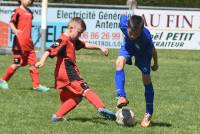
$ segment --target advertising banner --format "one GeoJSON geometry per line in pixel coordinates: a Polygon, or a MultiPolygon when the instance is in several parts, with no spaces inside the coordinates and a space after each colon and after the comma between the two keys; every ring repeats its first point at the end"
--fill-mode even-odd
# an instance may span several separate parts
{"type": "MultiPolygon", "coordinates": [[[[119,10],[113,9],[79,8],[75,7],[76,8],[53,8],[49,7],[48,10],[47,28],[47,32],[46,47],[49,47],[58,37],[62,32],[64,32],[70,19],[74,17],[81,17],[85,22],[87,26],[87,27],[86,31],[82,34],[81,39],[89,42],[104,46],[108,48],[119,48],[121,45],[123,39],[123,35],[120,30],[119,27],[119,19],[122,14],[124,14],[130,16],[133,14],[133,11],[122,9],[119,10]]],[[[33,23],[32,32],[33,41],[36,46],[36,47],[40,47],[40,34],[41,12],[41,8],[35,7],[31,7],[31,9],[34,15],[33,23]]],[[[8,24],[9,22],[12,10],[14,10],[15,6],[3,6],[0,10],[1,18],[0,16],[0,21],[8,24]]],[[[8,43],[10,47],[12,44],[12,40],[14,35],[10,30],[9,35],[8,43]]]]}
{"type": "MultiPolygon", "coordinates": [[[[119,28],[119,19],[122,14],[130,16],[133,14],[133,11],[126,9],[118,9],[110,7],[110,8],[79,7],[48,7],[48,10],[46,47],[49,47],[67,27],[69,20],[74,17],[79,17],[83,18],[86,23],[87,27],[86,31],[82,34],[81,39],[90,42],[110,48],[118,48],[121,46],[123,39],[123,35],[119,28]]],[[[145,26],[151,31],[153,40],[156,48],[161,49],[183,49],[200,50],[200,11],[189,11],[187,10],[183,11],[173,10],[135,9],[134,14],[140,15],[144,18],[145,22],[145,26]]],[[[0,6],[0,45],[3,46],[12,46],[12,40],[14,35],[9,28],[8,24],[11,16],[12,11],[17,7],[15,6],[0,6]],[[7,32],[7,34],[2,34],[7,32]]],[[[33,41],[36,47],[40,47],[40,42],[41,36],[40,32],[41,28],[41,7],[30,7],[34,15],[32,31],[32,35],[33,41]]]]}

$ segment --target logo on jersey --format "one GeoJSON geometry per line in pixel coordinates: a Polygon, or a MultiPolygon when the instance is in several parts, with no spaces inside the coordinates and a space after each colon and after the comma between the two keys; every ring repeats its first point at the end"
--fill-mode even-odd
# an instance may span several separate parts
{"type": "Polygon", "coordinates": [[[20,64],[20,58],[14,58],[14,59],[13,63],[16,64],[20,64]]]}
{"type": "Polygon", "coordinates": [[[140,48],[139,44],[135,43],[135,47],[138,49],[140,49],[140,48]]]}
{"type": "Polygon", "coordinates": [[[53,43],[51,47],[54,48],[58,47],[62,41],[62,39],[59,39],[57,40],[53,43]]]}

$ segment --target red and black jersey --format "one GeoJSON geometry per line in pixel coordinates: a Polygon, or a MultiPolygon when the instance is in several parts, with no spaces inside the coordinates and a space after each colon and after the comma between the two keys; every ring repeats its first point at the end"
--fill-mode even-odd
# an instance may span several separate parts
{"type": "Polygon", "coordinates": [[[51,58],[56,56],[57,57],[55,73],[55,87],[58,89],[60,89],[70,84],[70,82],[77,80],[77,81],[82,80],[80,77],[79,73],[78,66],[76,63],[76,57],[75,50],[80,50],[80,49],[85,47],[85,43],[79,40],[75,41],[73,41],[69,38],[63,34],[62,34],[56,42],[48,49],[46,50],[50,52],[49,57],[51,57],[51,58]]]}
{"type": "Polygon", "coordinates": [[[13,49],[15,50],[19,50],[28,51],[34,50],[34,47],[31,36],[32,28],[32,24],[33,14],[30,9],[27,8],[26,10],[19,7],[17,7],[12,13],[11,19],[10,22],[14,24],[18,30],[21,30],[21,33],[20,33],[14,37],[13,49]]]}

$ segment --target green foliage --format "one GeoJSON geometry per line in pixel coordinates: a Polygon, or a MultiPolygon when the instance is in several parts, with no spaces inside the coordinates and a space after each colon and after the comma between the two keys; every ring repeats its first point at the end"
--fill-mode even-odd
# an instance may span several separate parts
{"type": "Polygon", "coordinates": [[[104,4],[113,5],[125,5],[126,3],[126,1],[120,0],[51,0],[48,2],[63,3],[69,3],[84,4],[101,4],[106,5],[104,4]]]}
{"type": "Polygon", "coordinates": [[[196,8],[200,8],[200,1],[198,0],[192,0],[194,1],[186,0],[137,0],[139,1],[139,5],[150,6],[156,6],[171,7],[187,7],[196,8]]]}
{"type": "MultiPolygon", "coordinates": [[[[200,1],[198,0],[167,0],[137,0],[139,6],[155,6],[172,7],[185,7],[196,8],[200,8],[200,1]]],[[[93,4],[110,5],[126,5],[126,0],[48,0],[49,3],[63,3],[84,4],[93,4]]],[[[15,1],[13,0],[2,0],[5,1],[15,1]]],[[[41,1],[43,0],[39,0],[41,1]]]]}
{"type": "MultiPolygon", "coordinates": [[[[155,110],[152,127],[146,129],[142,129],[139,124],[144,112],[145,106],[143,85],[142,84],[140,71],[134,66],[126,66],[126,89],[130,102],[129,107],[135,112],[137,124],[133,127],[128,128],[119,126],[114,122],[102,119],[97,113],[93,106],[83,99],[83,101],[72,111],[66,115],[67,119],[66,121],[58,123],[52,123],[50,120],[51,115],[56,112],[56,111],[60,105],[58,93],[52,88],[48,93],[35,92],[31,90],[31,81],[29,74],[28,67],[20,68],[9,82],[10,91],[6,91],[0,90],[0,128],[1,134],[78,134],[82,133],[87,134],[132,134],[136,133],[147,134],[200,134],[200,123],[199,108],[200,104],[199,89],[200,85],[199,81],[200,75],[199,71],[200,61],[199,59],[200,55],[200,51],[158,50],[160,68],[158,72],[152,72],[152,78],[155,90],[155,110]]],[[[101,56],[100,52],[94,51],[82,50],[78,52],[77,59],[81,74],[89,84],[105,103],[107,107],[113,111],[116,111],[115,86],[114,87],[115,60],[117,56],[117,50],[111,50],[108,57],[101,56]]],[[[55,60],[49,59],[45,67],[40,70],[41,82],[45,85],[52,87],[54,84],[53,72],[55,64],[55,60]]],[[[11,56],[0,56],[0,74],[3,73],[11,62],[11,56]]]]}

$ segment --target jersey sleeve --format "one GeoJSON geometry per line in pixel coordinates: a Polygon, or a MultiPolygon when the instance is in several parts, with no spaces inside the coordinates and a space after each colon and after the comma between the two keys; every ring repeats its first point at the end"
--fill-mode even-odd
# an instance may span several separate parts
{"type": "Polygon", "coordinates": [[[150,32],[147,28],[145,28],[147,35],[148,41],[149,39],[150,48],[154,48],[154,44],[152,38],[152,36],[150,32]]]}
{"type": "Polygon", "coordinates": [[[19,14],[16,9],[14,11],[13,9],[11,16],[10,23],[14,23],[16,25],[18,22],[19,18],[19,14]]]}
{"type": "Polygon", "coordinates": [[[82,40],[77,40],[76,44],[75,45],[75,49],[78,50],[79,50],[85,47],[85,42],[81,41],[82,40]]]}
{"type": "Polygon", "coordinates": [[[33,12],[29,9],[27,9],[31,15],[32,17],[32,21],[34,19],[33,12]]]}
{"type": "Polygon", "coordinates": [[[51,58],[55,58],[53,57],[57,56],[58,53],[60,49],[63,45],[63,43],[62,39],[59,39],[55,41],[46,51],[50,52],[49,53],[49,57],[51,58]]]}
{"type": "Polygon", "coordinates": [[[120,28],[123,33],[123,34],[127,35],[128,23],[128,16],[122,15],[120,18],[119,28],[120,28]]]}

